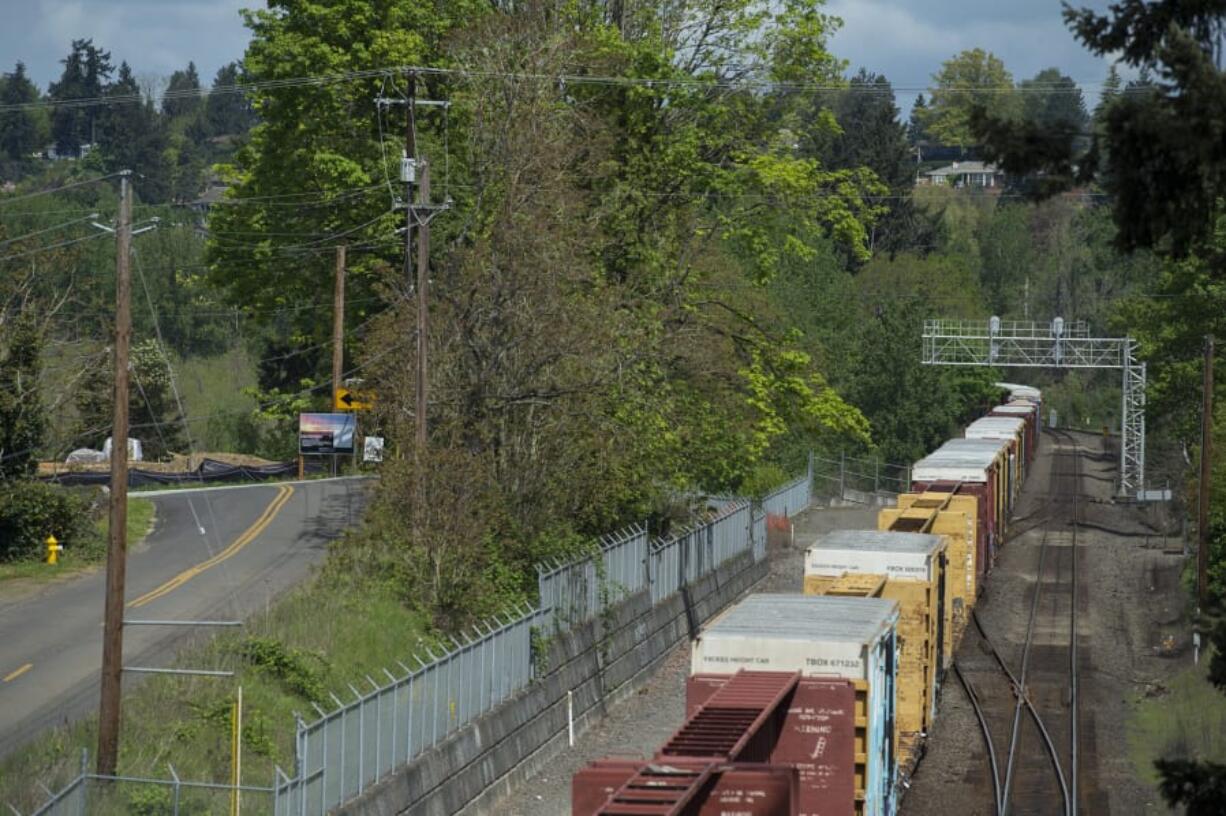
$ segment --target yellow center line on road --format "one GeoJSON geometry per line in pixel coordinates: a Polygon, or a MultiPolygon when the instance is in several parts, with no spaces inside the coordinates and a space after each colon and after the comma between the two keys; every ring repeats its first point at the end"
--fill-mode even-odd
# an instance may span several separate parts
{"type": "Polygon", "coordinates": [[[185,570],[151,591],[127,603],[128,608],[139,608],[169,593],[189,581],[196,576],[221,563],[236,554],[262,533],[293,494],[295,489],[291,486],[285,485],[278,488],[278,493],[255,522],[226,548],[209,559],[185,570]]]}
{"type": "Polygon", "coordinates": [[[2,678],[2,682],[8,683],[16,679],[21,676],[32,668],[33,663],[27,663],[6,675],[2,678]]]}

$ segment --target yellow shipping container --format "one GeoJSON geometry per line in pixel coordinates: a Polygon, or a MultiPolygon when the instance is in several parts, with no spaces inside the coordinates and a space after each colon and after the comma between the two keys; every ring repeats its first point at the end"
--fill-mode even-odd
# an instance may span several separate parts
{"type": "Polygon", "coordinates": [[[884,531],[921,532],[944,536],[948,539],[946,571],[945,628],[946,635],[943,645],[943,668],[948,668],[967,625],[978,592],[975,540],[977,525],[977,497],[945,493],[900,494],[897,507],[883,509],[878,515],[878,529],[884,531]]]}
{"type": "Polygon", "coordinates": [[[909,774],[917,762],[922,736],[930,730],[935,712],[935,690],[939,657],[937,653],[938,621],[935,613],[939,588],[928,581],[892,578],[882,574],[849,572],[839,576],[805,575],[804,594],[833,596],[878,597],[898,601],[900,614],[896,630],[898,662],[896,685],[896,708],[894,738],[901,772],[909,774]]]}

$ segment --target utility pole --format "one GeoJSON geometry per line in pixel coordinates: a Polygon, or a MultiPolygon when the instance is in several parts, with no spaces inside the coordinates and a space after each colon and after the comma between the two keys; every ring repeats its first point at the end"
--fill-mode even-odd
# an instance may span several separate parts
{"type": "Polygon", "coordinates": [[[1205,339],[1204,357],[1202,418],[1198,510],[1197,594],[1199,606],[1203,609],[1206,603],[1208,586],[1208,550],[1209,538],[1208,529],[1212,450],[1214,355],[1214,337],[1208,334],[1205,339]]]}
{"type": "Polygon", "coordinates": [[[109,523],[97,762],[97,772],[101,775],[114,775],[117,767],[122,679],[123,610],[125,597],[129,400],[129,353],[132,329],[131,316],[130,250],[132,233],[132,189],[128,172],[121,176],[120,205],[116,229],[116,309],[114,367],[114,396],[111,465],[109,523]]]}
{"type": "Polygon", "coordinates": [[[333,403],[335,407],[340,388],[343,386],[342,378],[343,374],[343,334],[345,299],[346,256],[346,245],[341,245],[336,248],[336,260],[334,294],[334,313],[332,339],[333,348],[332,355],[333,403]]]}
{"type": "Polygon", "coordinates": [[[409,72],[406,101],[406,122],[405,149],[401,167],[401,180],[406,184],[405,201],[405,247],[404,274],[406,291],[413,291],[412,234],[415,217],[413,188],[416,177],[416,145],[415,122],[416,92],[416,72],[409,72]]]}
{"type": "MultiPolygon", "coordinates": [[[[428,319],[429,217],[421,220],[419,228],[417,271],[417,331],[416,414],[416,440],[419,451],[425,451],[427,443],[428,371],[428,319]]],[[[429,162],[423,158],[420,163],[420,180],[419,185],[420,205],[429,206],[430,185],[429,180],[429,162]]]]}

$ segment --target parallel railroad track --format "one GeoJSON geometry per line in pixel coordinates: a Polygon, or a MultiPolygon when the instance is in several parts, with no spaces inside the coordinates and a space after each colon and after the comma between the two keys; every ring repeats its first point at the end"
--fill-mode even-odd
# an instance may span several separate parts
{"type": "Polygon", "coordinates": [[[1063,813],[1069,816],[1078,812],[1079,735],[1077,626],[1078,598],[1078,559],[1077,530],[1080,520],[1081,450],[1070,434],[1052,431],[1064,444],[1054,458],[1049,509],[1037,551],[1036,578],[1016,672],[988,634],[977,613],[971,613],[986,660],[960,658],[953,670],[971,703],[984,743],[992,793],[992,812],[998,816],[1063,813]],[[1056,723],[1067,722],[1067,731],[1057,731],[1056,723]]]}

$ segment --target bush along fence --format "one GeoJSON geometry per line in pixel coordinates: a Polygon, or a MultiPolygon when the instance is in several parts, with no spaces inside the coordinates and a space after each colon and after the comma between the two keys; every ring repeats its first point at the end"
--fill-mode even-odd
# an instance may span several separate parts
{"type": "Polygon", "coordinates": [[[766,557],[766,514],[794,514],[806,508],[812,495],[812,468],[768,495],[759,504],[743,498],[718,501],[713,517],[661,539],[651,540],[645,527],[637,524],[601,539],[594,555],[538,566],[539,606],[514,608],[454,637],[449,647],[382,672],[382,677],[363,677],[361,686],[349,685],[345,700],[334,694],[332,711],[316,706],[313,719],[297,716],[294,768],[273,770],[275,778],[265,787],[181,781],[170,767],[170,778],[104,777],[89,773],[83,757],[81,774],[30,816],[77,816],[81,814],[142,812],[164,814],[230,812],[236,792],[246,812],[284,816],[321,816],[354,799],[458,730],[528,687],[540,673],[535,663],[540,640],[601,615],[628,596],[649,590],[653,606],[734,558],[749,553],[756,562],[766,557]]]}
{"type": "Polygon", "coordinates": [[[908,492],[910,484],[910,466],[884,462],[877,459],[867,459],[841,455],[837,458],[810,456],[810,465],[813,475],[812,483],[815,495],[835,499],[859,503],[871,503],[874,496],[891,495],[908,492]]]}

